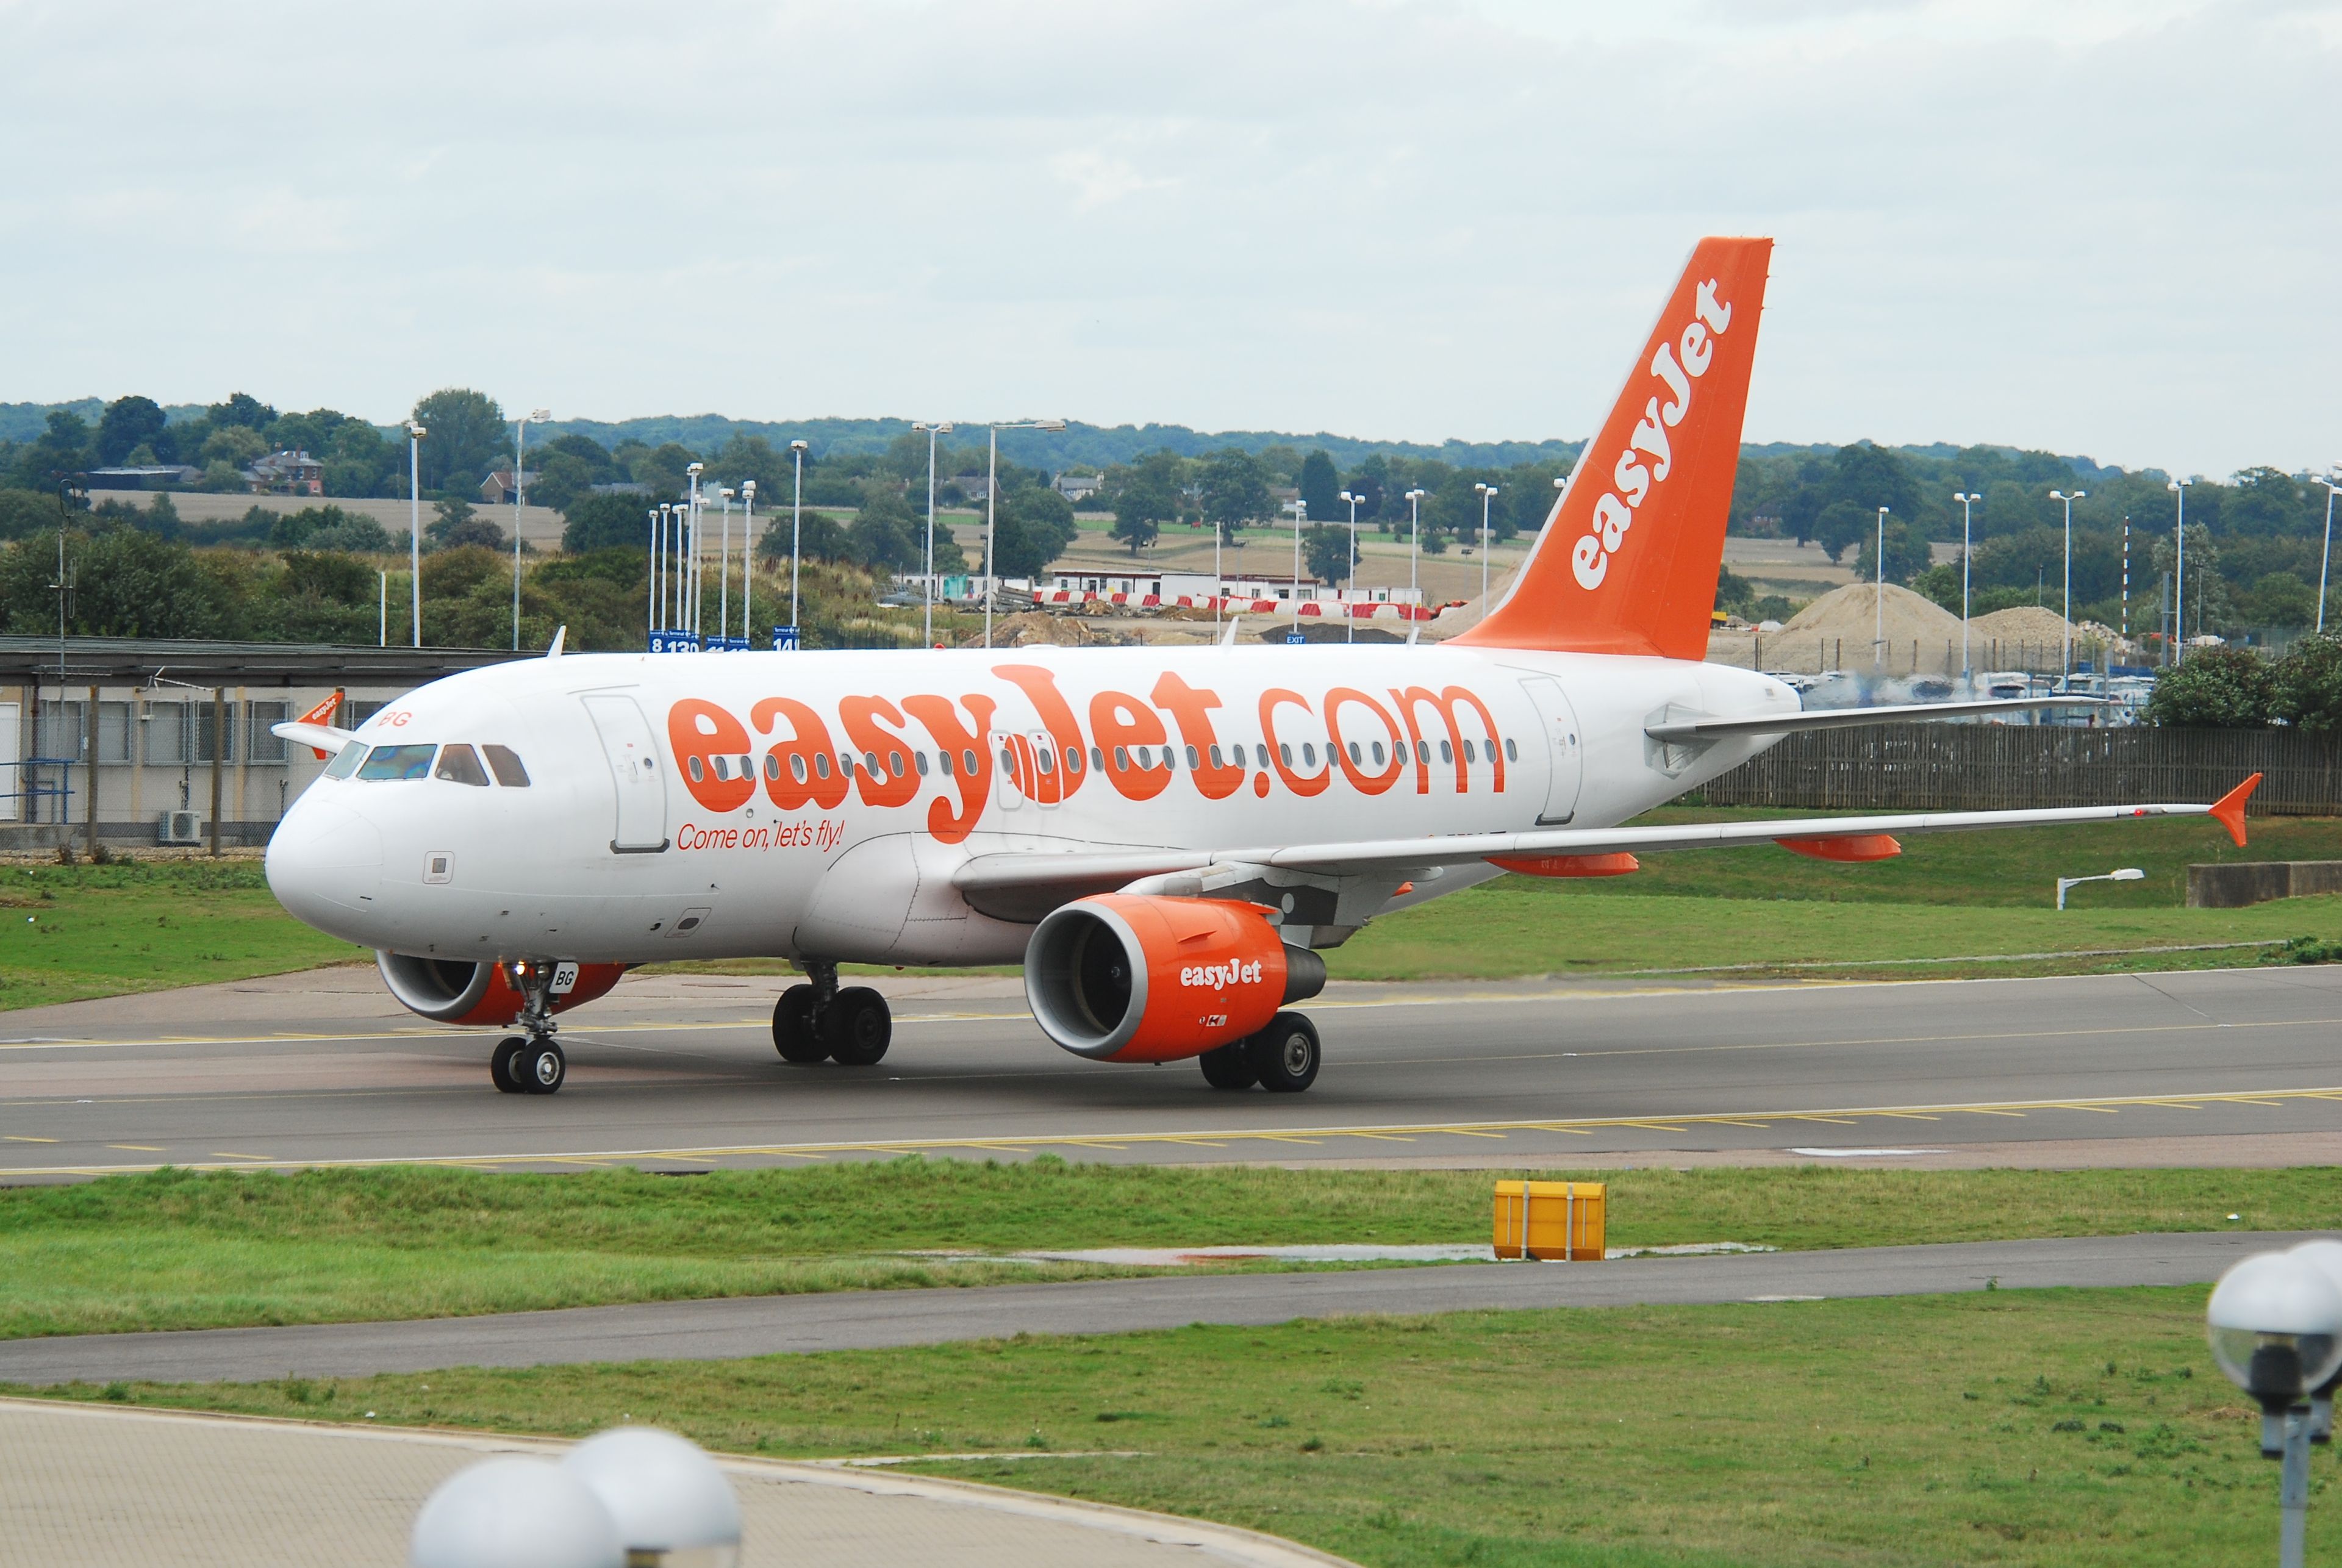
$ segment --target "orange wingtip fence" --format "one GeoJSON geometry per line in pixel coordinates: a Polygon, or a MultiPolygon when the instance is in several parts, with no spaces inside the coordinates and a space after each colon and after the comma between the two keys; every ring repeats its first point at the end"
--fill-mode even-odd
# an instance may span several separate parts
{"type": "Polygon", "coordinates": [[[1547,1261],[1601,1261],[1606,1255],[1606,1183],[1593,1183],[1512,1181],[1495,1184],[1493,1245],[1496,1258],[1547,1261]]]}
{"type": "Polygon", "coordinates": [[[2237,846],[2243,847],[2247,843],[2245,814],[2247,802],[2263,778],[2263,774],[2255,773],[2229,792],[2209,808],[2209,814],[2226,828],[2237,846]]]}

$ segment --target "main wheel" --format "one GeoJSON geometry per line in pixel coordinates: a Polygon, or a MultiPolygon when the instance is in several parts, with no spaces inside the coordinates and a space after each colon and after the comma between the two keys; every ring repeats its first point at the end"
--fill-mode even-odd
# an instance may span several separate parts
{"type": "Polygon", "coordinates": [[[885,1055],[891,1040],[891,1013],[884,997],[872,988],[854,987],[839,991],[825,1012],[821,1034],[831,1058],[842,1065],[865,1066],[876,1064],[885,1055]]]}
{"type": "Polygon", "coordinates": [[[801,1064],[821,1062],[829,1054],[829,1048],[813,1026],[814,986],[801,984],[787,988],[776,1002],[772,1025],[775,1048],[785,1062],[801,1064]]]}
{"type": "Polygon", "coordinates": [[[507,1094],[525,1093],[526,1086],[518,1074],[517,1059],[527,1044],[524,1037],[513,1036],[501,1040],[491,1058],[491,1079],[497,1091],[507,1094]]]}
{"type": "Polygon", "coordinates": [[[1260,1081],[1259,1073],[1247,1055],[1247,1042],[1241,1041],[1204,1054],[1197,1059],[1205,1079],[1211,1087],[1222,1090],[1241,1090],[1252,1087],[1260,1081]]]}
{"type": "Polygon", "coordinates": [[[1282,1011],[1274,1016],[1268,1025],[1246,1042],[1246,1055],[1262,1085],[1273,1093],[1297,1093],[1306,1090],[1316,1077],[1321,1061],[1320,1041],[1314,1025],[1303,1014],[1282,1011]]]}
{"type": "Polygon", "coordinates": [[[536,1094],[550,1094],[558,1092],[565,1079],[565,1057],[559,1046],[549,1040],[538,1044],[525,1044],[517,1055],[514,1069],[525,1085],[525,1092],[536,1094]]]}

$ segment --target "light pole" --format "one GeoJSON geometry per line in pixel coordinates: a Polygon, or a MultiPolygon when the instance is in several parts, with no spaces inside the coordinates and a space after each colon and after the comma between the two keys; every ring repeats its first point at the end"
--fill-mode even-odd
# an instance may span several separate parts
{"type": "Polygon", "coordinates": [[[913,429],[929,434],[926,558],[926,594],[924,645],[933,646],[932,624],[935,593],[936,457],[937,436],[954,430],[950,422],[914,423],[913,429]]]}
{"type": "Polygon", "coordinates": [[[1475,488],[1483,497],[1483,524],[1481,532],[1480,551],[1482,565],[1482,593],[1480,596],[1480,619],[1485,622],[1488,610],[1487,599],[1489,589],[1488,554],[1490,535],[1489,514],[1490,502],[1498,490],[1498,486],[1482,482],[1476,482],[1475,488]]]}
{"type": "Polygon", "coordinates": [[[1302,526],[1306,515],[1306,501],[1297,498],[1285,506],[1295,517],[1291,596],[1293,606],[1293,623],[1291,641],[1300,642],[1300,602],[1299,574],[1302,526]]]}
{"type": "MultiPolygon", "coordinates": [[[[1339,499],[1347,503],[1349,511],[1347,570],[1346,574],[1349,592],[1355,601],[1357,556],[1356,530],[1356,509],[1360,496],[1346,489],[1339,492],[1339,499]]],[[[1346,642],[1355,642],[1355,602],[1344,605],[1346,642]]]]}
{"type": "Polygon", "coordinates": [[[2051,498],[2060,500],[2064,505],[2064,557],[2063,618],[2065,625],[2061,659],[2061,680],[2070,691],[2072,625],[2071,619],[2071,510],[2073,502],[2087,495],[2087,492],[2077,489],[2070,494],[2054,490],[2049,493],[2051,498]]]}
{"type": "Polygon", "coordinates": [[[1886,654],[1886,647],[1883,634],[1883,581],[1884,561],[1883,534],[1884,519],[1892,508],[1879,505],[1877,509],[1877,519],[1875,549],[1875,614],[1874,671],[1883,670],[1886,654]]]}
{"type": "Polygon", "coordinates": [[[1980,494],[1957,493],[1954,498],[1963,505],[1962,635],[1961,660],[1963,683],[1973,685],[1969,649],[1970,588],[1970,565],[1972,558],[1971,530],[1971,509],[1974,503],[1981,499],[1980,494]]]}
{"type": "Polygon", "coordinates": [[[660,508],[646,508],[647,526],[650,537],[650,549],[647,573],[646,643],[660,629],[658,624],[659,615],[660,557],[663,545],[660,508]]]}
{"type": "Polygon", "coordinates": [[[2190,478],[2168,480],[2166,487],[2177,496],[2177,519],[2175,532],[2174,615],[2172,643],[2169,651],[2171,663],[2177,664],[2184,658],[2185,636],[2185,601],[2184,580],[2185,540],[2185,489],[2195,482],[2190,478]]]}
{"type": "Polygon", "coordinates": [[[719,615],[717,646],[720,651],[728,635],[729,529],[731,504],[736,494],[734,488],[718,485],[717,494],[722,508],[719,552],[719,615]]]}
{"type": "Polygon", "coordinates": [[[1423,488],[1416,487],[1407,491],[1405,495],[1410,505],[1410,590],[1415,595],[1420,608],[1417,564],[1419,554],[1419,502],[1427,494],[1423,488]]]}
{"type": "Polygon", "coordinates": [[[2290,1253],[2263,1253],[2247,1258],[2227,1272],[2212,1293],[2206,1313],[2210,1350],[2223,1373],[2262,1408],[2260,1449],[2265,1458],[2282,1459],[2280,1568],[2298,1568],[2303,1562],[2312,1419],[2307,1404],[2313,1393],[2342,1366],[2342,1293],[2317,1264],[2290,1253]]]}
{"type": "Polygon", "coordinates": [[[991,648],[994,596],[996,590],[995,544],[997,479],[997,434],[1002,429],[1038,429],[1047,431],[1064,431],[1066,423],[1060,418],[1026,421],[998,422],[988,425],[988,461],[986,504],[986,538],[984,565],[985,610],[983,644],[987,649],[991,648]]]}
{"type": "Polygon", "coordinates": [[[521,550],[521,529],[525,500],[525,439],[526,424],[533,420],[541,423],[551,420],[549,410],[538,408],[517,420],[514,479],[515,522],[514,526],[513,649],[516,653],[520,647],[521,550]]]}
{"type": "Polygon", "coordinates": [[[2328,494],[2322,548],[2316,632],[2322,635],[2327,585],[2327,566],[2330,550],[2335,496],[2342,487],[2332,475],[2342,474],[2342,465],[2335,465],[2327,476],[2318,476],[2316,482],[2327,488],[2328,494]]]}
{"type": "Polygon", "coordinates": [[[2067,891],[2073,886],[2098,881],[2128,882],[2143,880],[2146,873],[2140,868],[2121,868],[2108,874],[2071,877],[2061,877],[2057,880],[2056,906],[2058,911],[2065,910],[2067,891]]]}
{"type": "Polygon", "coordinates": [[[700,564],[700,481],[705,464],[695,461],[686,467],[689,488],[687,499],[687,552],[688,575],[686,604],[686,624],[695,650],[702,645],[700,607],[702,589],[700,564]]]}
{"type": "Polygon", "coordinates": [[[752,646],[754,547],[755,540],[753,514],[757,482],[752,478],[744,482],[741,492],[744,506],[744,610],[742,643],[744,651],[752,646]]]}
{"type": "Polygon", "coordinates": [[[674,579],[668,541],[668,531],[673,511],[672,503],[663,503],[656,509],[654,589],[656,601],[656,617],[654,629],[662,634],[672,628],[671,599],[674,579]]]}
{"type": "Polygon", "coordinates": [[[802,472],[808,444],[804,438],[791,441],[791,450],[795,465],[791,560],[791,610],[790,627],[792,648],[802,646],[802,624],[799,615],[799,564],[801,554],[802,472]]]}
{"type": "Polygon", "coordinates": [[[410,558],[413,647],[421,647],[420,629],[419,519],[419,444],[427,434],[426,428],[411,419],[406,425],[410,438],[410,499],[411,503],[410,558]]]}

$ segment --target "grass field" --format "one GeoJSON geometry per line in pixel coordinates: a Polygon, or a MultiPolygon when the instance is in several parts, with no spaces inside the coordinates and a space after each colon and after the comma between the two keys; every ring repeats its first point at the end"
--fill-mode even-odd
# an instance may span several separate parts
{"type": "MultiPolygon", "coordinates": [[[[724,1451],[791,1456],[996,1453],[1022,1460],[926,1463],[931,1472],[1225,1521],[1284,1535],[1378,1568],[1699,1568],[1725,1564],[2246,1564],[2274,1553],[2277,1473],[2256,1453],[2256,1418],[2209,1364],[2199,1289],[2007,1293],[1862,1301],[1459,1314],[998,1342],[723,1363],[440,1372],[358,1380],[67,1390],[65,1395],[391,1424],[438,1424],[575,1436],[624,1420],[665,1424],[724,1451]]],[[[2312,1561],[2342,1550],[2342,1523],[2320,1460],[2309,1521],[2312,1561]]]]}
{"type": "Polygon", "coordinates": [[[0,1008],[16,1008],[286,972],[367,956],[363,951],[313,931],[286,916],[268,892],[259,861],[177,860],[104,866],[0,866],[0,1008]]]}
{"type": "MultiPolygon", "coordinates": [[[[681,1180],[619,1169],[545,1176],[415,1167],[271,1174],[172,1172],[0,1191],[0,1336],[463,1314],[643,1300],[1025,1280],[1126,1271],[911,1258],[906,1252],[1332,1243],[1449,1243],[1485,1240],[1490,1229],[1490,1173],[1069,1164],[1052,1159],[1006,1164],[909,1159],[777,1171],[716,1171],[681,1180]]],[[[1786,1167],[1609,1172],[1613,1246],[1731,1241],[1790,1249],[2156,1231],[2324,1228],[2342,1213],[2342,1170],[2242,1171],[1916,1172],[1786,1167]]]]}

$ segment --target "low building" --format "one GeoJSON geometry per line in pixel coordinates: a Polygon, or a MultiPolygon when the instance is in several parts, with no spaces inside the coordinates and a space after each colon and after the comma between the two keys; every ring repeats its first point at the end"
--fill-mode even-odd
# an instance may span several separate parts
{"type": "Polygon", "coordinates": [[[1103,484],[1102,475],[1093,473],[1079,473],[1069,471],[1056,474],[1051,484],[1069,503],[1078,502],[1098,493],[1103,484]]]}
{"type": "Polygon", "coordinates": [[[164,489],[195,484],[202,476],[202,468],[185,464],[148,464],[145,465],[118,465],[91,469],[85,476],[92,489],[164,489]]]}
{"type": "Polygon", "coordinates": [[[45,850],[85,842],[94,822],[97,838],[115,847],[155,846],[175,824],[209,844],[215,778],[222,844],[264,844],[287,807],[325,766],[310,747],[283,742],[269,731],[340,693],[338,725],[351,728],[419,684],[462,670],[508,661],[514,654],[495,651],[74,638],[61,651],[55,638],[0,637],[0,850],[45,850]]]}
{"type": "Polygon", "coordinates": [[[323,464],[305,451],[279,451],[255,462],[242,475],[253,494],[324,496],[323,464]]]}
{"type": "Polygon", "coordinates": [[[525,491],[525,487],[535,483],[539,476],[537,472],[522,469],[516,487],[513,470],[500,470],[489,474],[479,486],[479,495],[483,504],[492,505],[509,504],[515,500],[515,488],[525,491]]]}

